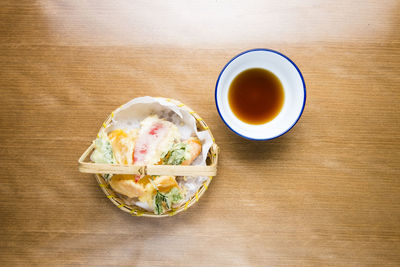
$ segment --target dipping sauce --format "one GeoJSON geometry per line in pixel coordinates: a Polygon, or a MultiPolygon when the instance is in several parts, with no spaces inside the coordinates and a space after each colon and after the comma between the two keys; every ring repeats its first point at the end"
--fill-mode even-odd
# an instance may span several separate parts
{"type": "Polygon", "coordinates": [[[228,101],[231,109],[236,117],[245,123],[257,125],[266,123],[274,119],[280,112],[283,106],[284,100],[284,90],[280,80],[276,75],[269,71],[261,68],[252,68],[244,71],[239,74],[233,79],[228,92],[228,101]]]}

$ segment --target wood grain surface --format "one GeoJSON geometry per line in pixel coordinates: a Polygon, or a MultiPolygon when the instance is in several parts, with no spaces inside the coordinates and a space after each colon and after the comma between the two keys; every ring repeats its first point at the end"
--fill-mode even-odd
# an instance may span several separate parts
{"type": "Polygon", "coordinates": [[[56,266],[61,265],[120,266],[400,266],[400,2],[395,0],[381,1],[220,1],[3,1],[0,5],[0,171],[0,261],[2,266],[56,266]],[[166,219],[138,218],[120,211],[103,194],[92,175],[79,173],[76,161],[94,138],[102,122],[113,109],[133,98],[144,95],[173,97],[192,107],[208,123],[220,148],[219,172],[200,201],[185,212],[166,219]],[[233,134],[219,118],[214,101],[214,88],[218,74],[227,61],[239,52],[256,47],[275,49],[290,57],[301,69],[307,85],[307,104],[300,122],[286,135],[268,142],[249,142],[233,134]]]}

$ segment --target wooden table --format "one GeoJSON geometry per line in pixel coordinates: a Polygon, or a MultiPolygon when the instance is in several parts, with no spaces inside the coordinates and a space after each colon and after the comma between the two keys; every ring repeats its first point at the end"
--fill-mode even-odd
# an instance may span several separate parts
{"type": "Polygon", "coordinates": [[[6,1],[1,1],[0,108],[0,163],[1,169],[0,204],[0,260],[2,266],[27,265],[151,266],[156,265],[259,266],[400,265],[400,30],[398,1],[139,1],[6,1]],[[95,137],[102,122],[113,109],[133,98],[145,95],[173,97],[194,108],[208,123],[221,149],[218,174],[201,200],[185,212],[165,219],[137,218],[120,211],[103,194],[92,175],[78,173],[77,159],[95,137]],[[288,134],[269,142],[251,142],[238,137],[223,124],[217,113],[213,96],[216,79],[224,64],[238,52],[258,47],[275,49],[290,57],[301,69],[307,85],[307,104],[301,120],[288,134]]]}

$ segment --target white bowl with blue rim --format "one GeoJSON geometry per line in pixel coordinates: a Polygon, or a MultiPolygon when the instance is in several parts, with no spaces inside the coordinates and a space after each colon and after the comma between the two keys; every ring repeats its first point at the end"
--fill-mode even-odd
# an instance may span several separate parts
{"type": "Polygon", "coordinates": [[[306,86],[302,75],[295,63],[286,56],[276,51],[268,49],[253,49],[240,53],[229,61],[222,70],[217,80],[215,92],[215,100],[218,112],[223,121],[228,127],[231,130],[238,135],[251,140],[268,140],[276,138],[286,133],[297,123],[303,112],[306,100],[306,86]],[[279,114],[272,120],[266,123],[258,125],[250,124],[243,122],[235,116],[230,107],[228,100],[228,92],[233,79],[246,69],[259,68],[265,69],[275,74],[281,82],[283,87],[285,96],[283,105],[279,114]]]}

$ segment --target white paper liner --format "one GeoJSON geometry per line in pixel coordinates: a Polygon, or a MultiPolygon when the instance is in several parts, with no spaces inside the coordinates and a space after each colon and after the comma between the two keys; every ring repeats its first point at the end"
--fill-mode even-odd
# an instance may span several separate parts
{"type": "MultiPolygon", "coordinates": [[[[133,99],[116,110],[111,122],[105,130],[105,134],[117,129],[130,130],[139,128],[142,120],[151,115],[158,115],[159,118],[164,119],[173,123],[177,126],[179,132],[183,141],[193,136],[197,136],[202,144],[202,152],[191,165],[206,165],[207,154],[213,142],[212,138],[208,131],[197,131],[196,122],[195,118],[186,110],[164,99],[147,96],[133,99]]],[[[183,203],[187,202],[198,190],[207,179],[208,177],[201,176],[197,177],[177,177],[177,181],[180,187],[186,191],[185,197],[180,203],[174,206],[179,206],[183,203]]],[[[152,211],[152,210],[147,203],[138,201],[135,197],[132,199],[119,194],[120,197],[124,199],[127,204],[133,204],[147,210],[152,211]]]]}

